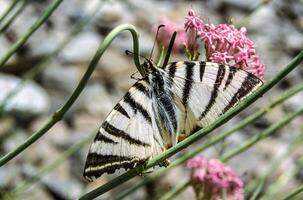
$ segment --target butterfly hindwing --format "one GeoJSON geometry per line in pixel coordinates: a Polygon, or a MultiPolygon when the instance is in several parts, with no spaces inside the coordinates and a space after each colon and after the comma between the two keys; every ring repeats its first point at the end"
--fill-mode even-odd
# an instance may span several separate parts
{"type": "Polygon", "coordinates": [[[146,81],[142,80],[134,84],[118,104],[114,108],[104,121],[90,148],[87,159],[84,172],[84,177],[89,181],[100,176],[104,173],[113,173],[117,169],[123,168],[125,169],[132,168],[139,164],[143,163],[148,159],[162,152],[163,144],[157,128],[153,126],[154,115],[153,117],[152,106],[150,95],[149,85],[146,81]]]}

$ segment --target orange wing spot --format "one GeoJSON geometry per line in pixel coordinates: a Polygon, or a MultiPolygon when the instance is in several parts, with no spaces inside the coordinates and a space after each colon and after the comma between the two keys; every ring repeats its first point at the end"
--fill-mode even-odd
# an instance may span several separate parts
{"type": "Polygon", "coordinates": [[[168,149],[172,147],[172,145],[170,144],[165,144],[165,149],[168,149]]]}
{"type": "Polygon", "coordinates": [[[184,140],[187,136],[184,134],[180,134],[178,137],[178,142],[180,142],[184,140]]]}

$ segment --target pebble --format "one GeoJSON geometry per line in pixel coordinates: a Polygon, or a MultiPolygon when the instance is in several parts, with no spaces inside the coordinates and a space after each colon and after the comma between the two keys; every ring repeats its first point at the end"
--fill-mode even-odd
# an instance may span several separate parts
{"type": "MultiPolygon", "coordinates": [[[[10,100],[8,102],[5,108],[6,111],[12,113],[21,118],[28,118],[40,115],[48,112],[50,107],[50,103],[48,95],[46,91],[36,83],[32,81],[28,81],[18,93],[10,100]]],[[[0,103],[2,103],[7,95],[20,83],[21,79],[17,77],[11,75],[5,74],[0,74],[0,103]]]]}
{"type": "MultiPolygon", "coordinates": [[[[112,1],[104,1],[100,11],[90,24],[67,45],[44,71],[36,78],[37,82],[30,81],[20,93],[9,104],[6,109],[10,116],[0,119],[1,154],[3,155],[23,142],[35,131],[42,127],[53,113],[64,104],[75,89],[102,40],[115,27],[123,23],[133,24],[139,32],[140,54],[149,57],[155,36],[151,29],[164,15],[182,24],[189,9],[193,8],[203,20],[214,24],[225,23],[231,18],[235,18],[235,23],[242,22],[243,16],[249,15],[249,19],[242,24],[247,28],[247,35],[254,41],[258,53],[266,66],[265,83],[276,74],[302,49],[303,43],[302,29],[303,25],[302,5],[295,1],[288,2],[280,0],[266,4],[252,11],[258,2],[252,0],[246,1],[235,0],[215,1],[193,1],[189,4],[184,1],[149,1],[130,0],[126,2],[112,1]],[[31,117],[31,121],[19,120],[31,117]]],[[[132,36],[126,31],[115,38],[102,57],[84,90],[63,119],[54,126],[37,142],[15,159],[0,169],[0,188],[10,188],[12,184],[24,178],[22,174],[27,166],[31,166],[34,172],[62,155],[63,151],[90,134],[95,134],[103,121],[114,106],[135,81],[129,76],[137,70],[132,56],[125,56],[125,50],[133,51],[132,36]]],[[[23,51],[15,55],[1,71],[6,71],[0,75],[0,101],[21,79],[7,73],[15,73],[21,76],[24,71],[33,67],[39,60],[53,51],[64,37],[68,34],[75,22],[96,7],[97,0],[89,1],[75,0],[71,2],[63,2],[50,18],[26,43],[23,51]]],[[[21,195],[22,199],[74,199],[120,175],[103,176],[93,183],[86,183],[82,176],[84,162],[89,148],[89,142],[73,156],[62,163],[39,182],[35,184],[26,192],[21,195]]],[[[277,134],[263,141],[227,162],[247,181],[266,172],[274,159],[283,154],[288,147],[289,142],[300,134],[302,118],[299,117],[277,134]]],[[[230,151],[284,116],[287,112],[295,110],[302,105],[302,94],[297,94],[282,105],[274,109],[257,122],[238,131],[225,140],[224,152],[230,151]]],[[[0,52],[5,52],[16,39],[27,31],[42,13],[48,4],[37,2],[29,5],[0,39],[0,52]]],[[[240,120],[276,99],[285,89],[302,82],[302,70],[298,67],[283,80],[280,84],[243,112],[219,129],[211,133],[212,136],[230,128],[240,120]]],[[[161,189],[174,187],[189,179],[189,172],[182,165],[171,171],[154,184],[161,189]]],[[[303,149],[298,149],[294,155],[288,156],[277,170],[277,174],[287,172],[288,166],[293,167],[303,149]]],[[[118,188],[97,198],[99,199],[109,199],[140,180],[136,178],[118,188]]],[[[210,148],[200,154],[210,158],[217,156],[222,144],[218,144],[215,148],[210,148]]],[[[195,199],[193,191],[190,187],[175,198],[177,199],[195,199]]],[[[142,188],[125,199],[142,199],[146,197],[146,189],[142,188]]],[[[170,159],[173,160],[202,143],[198,142],[170,159]]],[[[293,178],[288,183],[288,189],[294,189],[298,181],[293,178]]],[[[184,56],[172,55],[170,61],[185,60],[184,56]]],[[[9,4],[9,0],[0,5],[0,15],[9,4]]],[[[302,173],[298,167],[298,177],[302,173]]],[[[209,139],[204,137],[203,143],[209,139]]],[[[153,56],[156,61],[156,51],[153,56]]]]}
{"type": "Polygon", "coordinates": [[[83,33],[79,34],[74,38],[72,40],[64,49],[60,54],[60,57],[64,63],[70,63],[68,64],[77,63],[84,63],[87,65],[93,57],[102,39],[100,36],[93,32],[81,32],[83,33]]]}

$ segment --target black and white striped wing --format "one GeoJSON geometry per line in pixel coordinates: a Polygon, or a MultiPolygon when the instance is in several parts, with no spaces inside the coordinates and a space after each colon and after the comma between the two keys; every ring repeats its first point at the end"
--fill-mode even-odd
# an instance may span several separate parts
{"type": "Polygon", "coordinates": [[[172,88],[171,89],[174,96],[175,103],[179,109],[179,115],[181,119],[179,123],[179,134],[181,135],[187,136],[197,129],[205,126],[213,122],[222,114],[234,106],[241,100],[250,94],[262,85],[263,83],[260,79],[252,74],[237,68],[209,62],[177,62],[167,65],[164,69],[173,80],[172,88]]]}
{"type": "Polygon", "coordinates": [[[144,80],[140,80],[134,84],[118,104],[114,108],[103,123],[90,148],[87,158],[84,173],[85,178],[90,181],[100,176],[104,173],[114,173],[116,169],[124,168],[125,169],[132,168],[139,164],[143,163],[148,159],[162,152],[163,148],[163,144],[157,127],[154,127],[152,108],[152,104],[150,96],[149,84],[144,80]]]}

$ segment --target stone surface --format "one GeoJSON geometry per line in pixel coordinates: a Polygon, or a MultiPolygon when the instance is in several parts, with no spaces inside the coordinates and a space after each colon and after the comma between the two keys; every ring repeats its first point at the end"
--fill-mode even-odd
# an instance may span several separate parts
{"type": "MultiPolygon", "coordinates": [[[[18,117],[26,118],[39,115],[48,112],[50,106],[47,92],[37,84],[31,81],[25,83],[19,92],[11,99],[7,103],[4,109],[8,112],[14,113],[18,115],[18,117]]],[[[0,103],[2,103],[8,94],[14,90],[21,81],[19,78],[9,75],[4,74],[0,74],[0,103]]]]}
{"type": "Polygon", "coordinates": [[[97,49],[101,41],[102,41],[100,36],[93,32],[83,32],[75,37],[64,49],[60,54],[60,57],[64,62],[69,63],[83,63],[88,64],[90,60],[91,60],[97,49]]]}
{"type": "MultiPolygon", "coordinates": [[[[258,54],[266,66],[265,83],[276,74],[303,48],[303,14],[301,1],[285,1],[281,0],[271,1],[255,9],[257,1],[224,0],[200,1],[165,1],[147,0],[143,3],[139,0],[103,2],[98,13],[78,35],[73,37],[70,42],[35,79],[28,84],[22,95],[12,102],[5,117],[0,116],[0,139],[1,143],[0,154],[4,155],[21,144],[35,131],[39,130],[49,119],[53,113],[65,103],[76,87],[87,68],[100,43],[113,28],[122,23],[129,23],[135,26],[139,34],[140,54],[148,58],[156,35],[151,29],[159,24],[159,20],[164,16],[182,24],[189,8],[193,8],[201,17],[204,22],[216,24],[228,22],[232,17],[235,27],[246,26],[248,38],[254,41],[258,54]]],[[[17,199],[74,199],[120,175],[123,170],[113,175],[105,175],[93,183],[86,183],[82,176],[85,161],[90,144],[94,136],[107,115],[135,81],[129,77],[136,71],[132,55],[125,56],[125,50],[133,51],[132,35],[126,31],[115,38],[103,55],[83,91],[61,121],[47,131],[45,135],[9,163],[0,168],[0,188],[12,189],[16,183],[24,180],[25,175],[34,174],[39,170],[46,167],[72,145],[81,141],[89,135],[93,135],[90,141],[73,155],[57,166],[40,181],[31,186],[29,190],[21,194],[17,199]]],[[[302,133],[302,117],[298,117],[284,128],[227,162],[248,184],[265,173],[269,173],[262,195],[270,195],[271,184],[275,186],[279,198],[302,183],[302,168],[297,162],[302,156],[302,149],[299,137],[302,133]],[[286,155],[286,150],[293,144],[292,151],[286,155]],[[282,185],[280,180],[287,180],[287,186],[282,185]],[[275,179],[279,176],[284,179],[275,179]],[[294,178],[293,172],[297,172],[294,178]],[[297,143],[292,143],[296,139],[297,143]]],[[[68,35],[78,20],[90,13],[96,7],[99,0],[84,1],[76,0],[63,2],[44,25],[26,42],[24,46],[4,67],[0,67],[0,102],[5,94],[16,85],[25,71],[34,67],[37,62],[54,50],[64,37],[68,35]]],[[[300,93],[273,109],[253,124],[249,125],[233,134],[225,140],[199,154],[215,159],[240,146],[248,139],[302,106],[302,95],[300,93]]],[[[244,111],[240,113],[227,123],[209,134],[170,159],[172,161],[206,142],[211,138],[231,128],[240,121],[276,99],[287,89],[303,81],[303,67],[298,67],[269,92],[244,111]]],[[[26,8],[3,35],[0,39],[0,52],[4,54],[7,50],[43,13],[51,1],[31,1],[26,8]]],[[[190,172],[180,165],[146,188],[142,188],[125,199],[132,200],[139,200],[147,197],[151,187],[155,186],[157,195],[161,195],[166,191],[188,180],[190,172]]],[[[97,198],[106,200],[111,199],[142,179],[138,177],[97,198]]],[[[174,199],[195,199],[193,191],[190,187],[174,199]]],[[[171,54],[170,61],[186,60],[186,56],[182,54],[171,54]]],[[[11,0],[4,0],[0,7],[0,16],[9,4],[11,0]]],[[[156,49],[152,57],[156,62],[158,53],[156,49]]],[[[201,60],[205,59],[202,45],[201,45],[201,60]]],[[[251,193],[255,190],[247,192],[247,199],[251,193]]]]}

